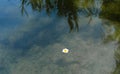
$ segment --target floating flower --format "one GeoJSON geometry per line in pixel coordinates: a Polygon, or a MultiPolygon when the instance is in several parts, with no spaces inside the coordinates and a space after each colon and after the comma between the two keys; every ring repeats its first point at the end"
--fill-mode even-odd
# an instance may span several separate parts
{"type": "Polygon", "coordinates": [[[65,48],[61,51],[64,53],[68,53],[69,51],[69,49],[65,48]]]}

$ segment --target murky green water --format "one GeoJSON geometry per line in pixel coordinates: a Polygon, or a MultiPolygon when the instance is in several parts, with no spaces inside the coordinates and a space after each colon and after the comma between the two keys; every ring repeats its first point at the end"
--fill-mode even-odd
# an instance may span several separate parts
{"type": "Polygon", "coordinates": [[[120,74],[120,28],[120,9],[119,4],[120,6],[120,1],[118,0],[62,0],[0,0],[0,74],[120,74]],[[61,51],[65,48],[69,48],[69,53],[66,54],[61,51]]]}

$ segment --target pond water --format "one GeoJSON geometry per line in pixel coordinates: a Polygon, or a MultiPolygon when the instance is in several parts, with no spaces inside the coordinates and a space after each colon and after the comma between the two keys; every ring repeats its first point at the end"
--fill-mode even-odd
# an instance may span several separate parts
{"type": "Polygon", "coordinates": [[[118,0],[109,0],[111,1],[103,0],[70,0],[66,1],[62,0],[0,0],[0,74],[120,74],[120,49],[119,45],[120,41],[120,36],[119,32],[120,24],[119,19],[120,21],[120,6],[119,8],[120,1],[118,0]],[[69,48],[69,53],[64,53],[61,51],[65,48],[69,48]]]}

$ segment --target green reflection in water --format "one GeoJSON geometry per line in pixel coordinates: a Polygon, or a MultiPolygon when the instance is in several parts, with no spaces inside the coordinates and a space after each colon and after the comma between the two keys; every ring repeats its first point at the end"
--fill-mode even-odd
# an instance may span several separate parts
{"type": "Polygon", "coordinates": [[[101,17],[107,19],[114,21],[120,21],[120,6],[119,8],[120,4],[120,0],[104,0],[101,8],[102,8],[102,10],[100,14],[101,17]]]}
{"type": "Polygon", "coordinates": [[[113,25],[114,27],[114,32],[113,33],[108,35],[105,40],[107,42],[113,41],[117,41],[117,45],[118,45],[117,49],[115,49],[115,54],[114,52],[115,56],[114,55],[116,62],[116,67],[113,73],[114,74],[120,74],[120,28],[119,30],[120,26],[120,22],[113,22],[115,23],[111,22],[115,25],[113,25]]]}
{"type": "MultiPolygon", "coordinates": [[[[108,34],[106,38],[105,37],[105,42],[116,41],[117,41],[118,47],[115,51],[115,55],[116,65],[115,71],[114,69],[113,74],[120,74],[120,9],[119,4],[120,6],[120,0],[103,0],[103,3],[101,8],[102,10],[100,14],[100,16],[102,19],[106,19],[109,20],[112,25],[114,28],[114,32],[110,34],[108,34]]],[[[110,26],[111,26],[111,25],[107,25],[110,26]]],[[[110,33],[110,31],[108,32],[110,33]]]]}
{"type": "Polygon", "coordinates": [[[39,11],[39,12],[43,9],[45,9],[47,14],[50,15],[52,11],[56,10],[57,11],[56,15],[58,16],[62,16],[67,18],[68,24],[69,24],[70,32],[74,30],[78,31],[79,30],[78,21],[78,17],[80,12],[82,12],[83,7],[85,12],[86,11],[89,17],[91,14],[91,10],[87,9],[88,8],[92,7],[94,4],[94,0],[69,0],[69,2],[66,0],[21,0],[21,10],[22,14],[24,14],[28,15],[28,14],[25,8],[27,6],[25,5],[31,6],[31,8],[35,11],[39,11]]]}
{"type": "Polygon", "coordinates": [[[104,38],[104,43],[108,43],[112,41],[116,41],[117,43],[117,48],[115,50],[114,55],[116,62],[116,67],[114,71],[113,70],[113,74],[120,74],[120,28],[119,30],[120,26],[120,22],[106,21],[110,23],[111,24],[109,24],[105,22],[104,23],[103,25],[106,26],[106,25],[108,26],[104,29],[107,29],[107,33],[105,39],[104,38]]]}

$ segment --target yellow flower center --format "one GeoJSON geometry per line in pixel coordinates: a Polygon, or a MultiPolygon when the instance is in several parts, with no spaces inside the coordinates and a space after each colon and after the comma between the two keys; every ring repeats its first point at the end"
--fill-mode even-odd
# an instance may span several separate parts
{"type": "Polygon", "coordinates": [[[64,53],[68,53],[69,51],[69,49],[65,48],[61,51],[64,53]]]}

